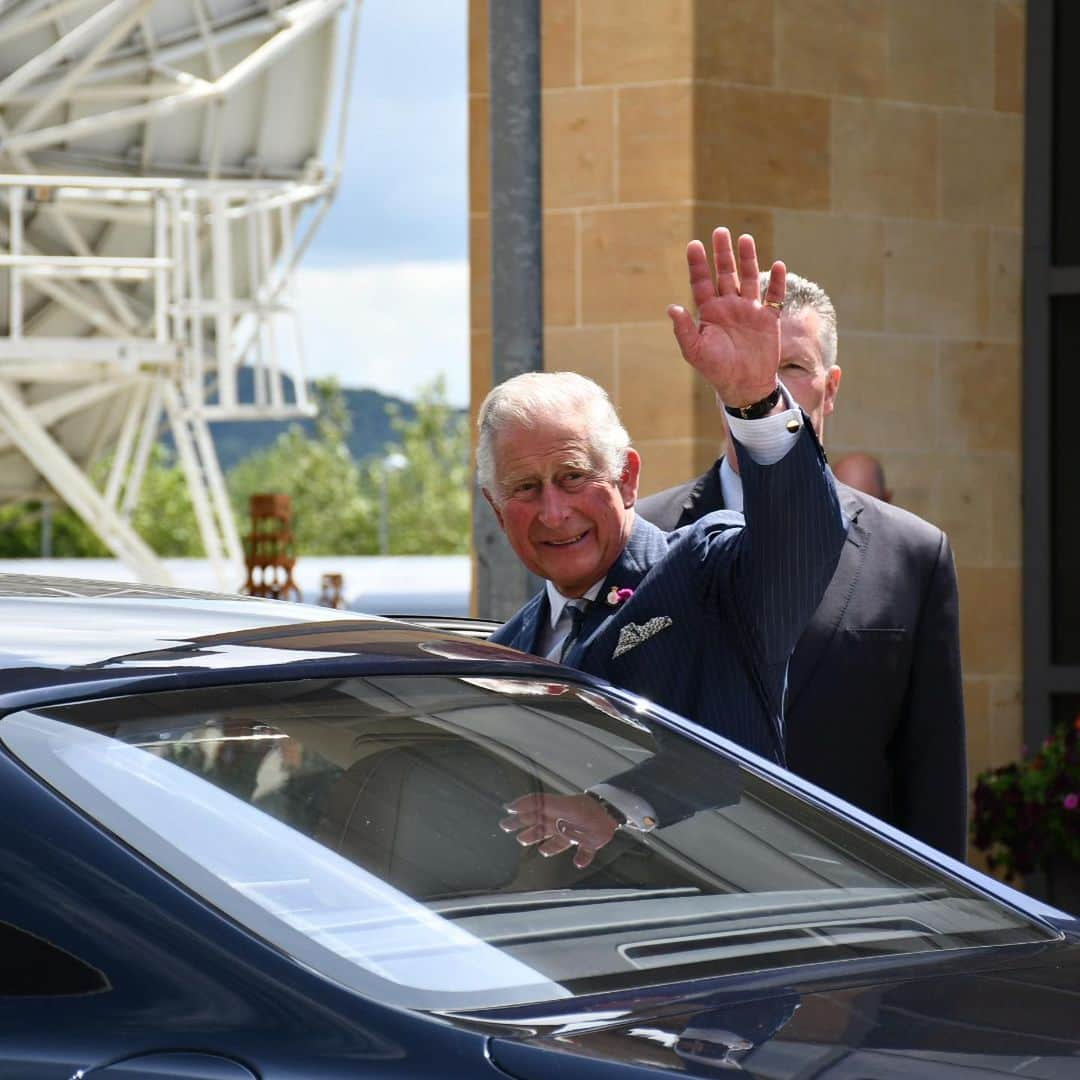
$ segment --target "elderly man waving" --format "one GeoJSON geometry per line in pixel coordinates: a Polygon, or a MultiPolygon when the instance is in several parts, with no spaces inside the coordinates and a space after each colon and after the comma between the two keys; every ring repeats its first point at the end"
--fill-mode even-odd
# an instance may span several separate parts
{"type": "Polygon", "coordinates": [[[746,487],[745,516],[726,512],[709,515],[690,528],[667,534],[634,515],[641,461],[601,387],[573,373],[543,373],[518,376],[492,389],[479,411],[478,469],[481,487],[512,547],[526,567],[546,580],[546,587],[494,634],[491,640],[563,661],[650,698],[774,761],[783,763],[783,699],[788,656],[831,577],[845,534],[835,491],[814,432],[779,384],[780,337],[779,312],[785,293],[785,266],[775,262],[762,298],[754,241],[740,236],[737,261],[728,229],[713,233],[715,277],[702,244],[695,241],[686,249],[692,294],[699,313],[698,323],[681,307],[668,308],[682,356],[710,382],[728,412],[746,487]]]}

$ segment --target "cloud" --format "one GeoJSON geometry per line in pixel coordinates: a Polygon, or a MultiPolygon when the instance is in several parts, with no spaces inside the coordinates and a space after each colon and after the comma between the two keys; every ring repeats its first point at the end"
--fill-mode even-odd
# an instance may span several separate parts
{"type": "MultiPolygon", "coordinates": [[[[468,403],[469,373],[467,98],[467,0],[442,0],[438,3],[405,4],[390,0],[364,0],[361,14],[341,188],[297,275],[297,292],[309,376],[336,374],[344,385],[371,388],[409,398],[439,373],[445,374],[450,401],[461,406],[468,403]]],[[[337,145],[332,131],[327,146],[337,145]]]]}
{"type": "Polygon", "coordinates": [[[463,256],[467,249],[467,170],[465,160],[467,129],[463,97],[428,103],[383,101],[376,115],[355,126],[348,144],[341,186],[334,204],[317,235],[312,254],[334,257],[347,250],[367,261],[394,259],[443,259],[463,256]]]}
{"type": "MultiPolygon", "coordinates": [[[[404,4],[386,0],[367,1],[361,15],[350,104],[342,182],[337,199],[314,242],[312,255],[337,260],[344,252],[364,261],[463,258],[467,249],[467,17],[465,0],[441,0],[436,4],[404,4]]],[[[332,132],[327,146],[337,145],[332,132]]]]}
{"type": "Polygon", "coordinates": [[[308,378],[335,374],[345,386],[365,387],[413,399],[418,389],[441,373],[445,376],[450,403],[465,406],[469,399],[469,270],[466,258],[392,263],[358,263],[303,267],[296,274],[296,299],[301,321],[308,378]]]}
{"type": "Polygon", "coordinates": [[[427,101],[440,98],[451,88],[464,95],[466,89],[468,58],[468,0],[441,0],[437,3],[402,3],[397,0],[363,0],[357,46],[354,87],[359,97],[388,96],[398,100],[427,101]]]}

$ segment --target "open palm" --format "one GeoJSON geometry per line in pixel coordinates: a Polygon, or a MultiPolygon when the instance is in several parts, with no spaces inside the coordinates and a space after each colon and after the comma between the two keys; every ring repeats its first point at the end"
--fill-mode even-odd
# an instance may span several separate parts
{"type": "Polygon", "coordinates": [[[697,323],[681,306],[668,308],[677,340],[685,360],[707,379],[725,404],[741,407],[770,395],[776,384],[780,358],[779,305],[784,298],[786,271],[782,263],[774,263],[763,303],[761,298],[756,250],[752,236],[740,236],[737,267],[729,230],[719,227],[713,235],[715,278],[711,272],[703,245],[695,240],[686,249],[692,295],[699,314],[697,323]]]}

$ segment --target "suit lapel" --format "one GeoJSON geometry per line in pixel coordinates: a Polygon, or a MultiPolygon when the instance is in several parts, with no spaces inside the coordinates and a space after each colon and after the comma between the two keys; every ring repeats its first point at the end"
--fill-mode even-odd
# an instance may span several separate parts
{"type": "Polygon", "coordinates": [[[713,467],[694,481],[682,506],[675,527],[681,527],[695,522],[706,514],[719,509],[725,509],[719,473],[719,464],[713,467]]]}
{"type": "Polygon", "coordinates": [[[513,646],[527,652],[536,653],[536,645],[542,624],[542,620],[547,618],[550,608],[545,589],[534,598],[522,613],[522,620],[519,632],[516,636],[513,646]]]}
{"type": "Polygon", "coordinates": [[[849,522],[847,534],[836,568],[820,605],[811,618],[797,644],[789,666],[787,701],[785,711],[789,713],[837,632],[854,591],[868,548],[869,532],[862,519],[864,506],[851,490],[838,483],[837,489],[842,509],[849,522]]]}
{"type": "Polygon", "coordinates": [[[607,603],[606,597],[612,588],[636,589],[651,567],[668,552],[666,533],[636,515],[631,535],[619,558],[610,570],[593,605],[589,609],[579,641],[572,649],[565,661],[576,667],[582,655],[616,612],[618,608],[607,603]]]}

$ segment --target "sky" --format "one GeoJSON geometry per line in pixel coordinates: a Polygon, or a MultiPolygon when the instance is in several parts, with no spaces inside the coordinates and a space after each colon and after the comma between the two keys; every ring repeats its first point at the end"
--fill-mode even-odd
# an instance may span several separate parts
{"type": "Polygon", "coordinates": [[[467,405],[469,331],[467,133],[467,0],[409,3],[398,0],[363,0],[350,102],[343,179],[337,198],[304,257],[296,280],[309,378],[334,374],[347,386],[367,387],[408,399],[443,373],[451,403],[467,405]]]}

